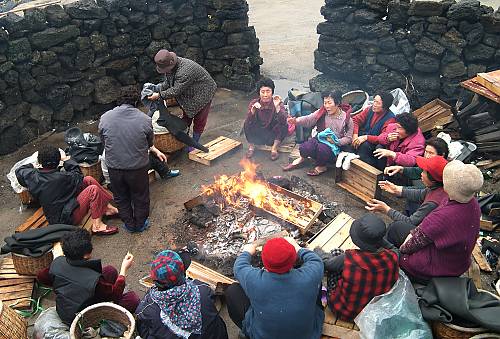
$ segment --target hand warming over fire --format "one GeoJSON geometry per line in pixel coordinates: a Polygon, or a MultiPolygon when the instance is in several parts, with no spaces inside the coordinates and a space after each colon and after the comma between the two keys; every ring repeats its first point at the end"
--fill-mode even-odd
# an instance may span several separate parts
{"type": "Polygon", "coordinates": [[[384,202],[376,199],[372,199],[371,202],[367,202],[367,206],[365,206],[365,210],[366,209],[373,212],[379,212],[387,214],[390,209],[390,207],[384,202]]]}
{"type": "Polygon", "coordinates": [[[120,271],[120,275],[124,276],[128,275],[127,274],[128,269],[132,266],[134,257],[130,252],[127,252],[127,253],[122,262],[122,263],[120,271]]]}
{"type": "Polygon", "coordinates": [[[256,251],[256,245],[252,243],[248,244],[245,244],[242,249],[242,252],[248,252],[251,256],[255,255],[256,251]]]}

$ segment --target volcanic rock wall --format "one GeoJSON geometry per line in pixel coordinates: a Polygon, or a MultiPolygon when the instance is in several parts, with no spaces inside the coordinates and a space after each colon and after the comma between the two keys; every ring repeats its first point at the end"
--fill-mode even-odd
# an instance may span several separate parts
{"type": "Polygon", "coordinates": [[[9,153],[52,128],[68,125],[79,118],[98,116],[110,108],[124,86],[140,86],[145,82],[158,82],[162,79],[155,70],[153,58],[158,50],[164,48],[175,51],[178,55],[192,59],[205,67],[221,87],[244,90],[250,90],[259,74],[259,66],[262,62],[254,28],[248,26],[248,5],[245,0],[96,0],[83,0],[63,6],[53,5],[40,9],[26,10],[23,16],[11,14],[0,19],[0,154],[9,153]]]}
{"type": "Polygon", "coordinates": [[[360,88],[372,92],[382,89],[405,88],[417,94],[411,98],[414,105],[424,104],[434,98],[439,97],[447,101],[452,101],[457,98],[459,81],[475,76],[477,72],[482,72],[500,68],[500,12],[486,6],[475,0],[446,0],[439,2],[432,1],[386,0],[327,0],[321,11],[326,20],[317,26],[317,30],[320,35],[318,48],[315,52],[315,68],[323,73],[310,81],[312,90],[323,90],[337,88],[345,91],[360,88]]]}

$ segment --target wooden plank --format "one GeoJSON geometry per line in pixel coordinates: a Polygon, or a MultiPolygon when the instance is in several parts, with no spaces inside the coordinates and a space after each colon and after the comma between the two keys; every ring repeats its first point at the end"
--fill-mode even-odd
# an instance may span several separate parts
{"type": "Polygon", "coordinates": [[[341,249],[345,251],[345,250],[350,249],[358,249],[358,248],[353,242],[351,238],[352,237],[348,237],[344,243],[340,246],[341,249]]]}
{"type": "Polygon", "coordinates": [[[36,222],[39,218],[44,217],[43,209],[41,207],[35,211],[32,216],[31,216],[22,224],[17,228],[16,227],[16,232],[22,232],[30,228],[32,224],[36,222]]]}
{"type": "Polygon", "coordinates": [[[324,245],[328,243],[343,226],[352,218],[346,213],[342,212],[333,219],[323,230],[319,232],[317,236],[313,238],[307,246],[308,248],[313,249],[317,247],[323,248],[324,245]]]}
{"type": "Polygon", "coordinates": [[[336,324],[335,323],[337,319],[337,315],[331,311],[330,307],[326,307],[324,314],[325,313],[324,323],[332,324],[336,324]]]}
{"type": "Polygon", "coordinates": [[[206,283],[210,285],[214,288],[216,287],[217,283],[227,284],[231,284],[236,282],[236,281],[225,276],[215,271],[210,269],[195,261],[192,261],[189,267],[186,272],[187,276],[193,279],[197,279],[206,283]]]}
{"type": "Polygon", "coordinates": [[[35,276],[21,275],[10,273],[0,273],[0,279],[13,279],[28,278],[32,278],[35,276]]]}
{"type": "MultiPolygon", "coordinates": [[[[12,308],[19,309],[25,309],[30,308],[31,304],[30,300],[24,300],[18,303],[16,303],[17,301],[21,299],[25,299],[26,298],[22,298],[14,300],[9,300],[3,301],[4,305],[9,306],[15,303],[17,304],[12,308]]],[[[28,296],[27,298],[29,298],[28,296]]]]}
{"type": "Polygon", "coordinates": [[[485,219],[485,217],[483,216],[481,216],[480,223],[480,228],[481,230],[490,231],[494,231],[496,227],[497,226],[492,224],[494,223],[490,220],[485,219]]]}
{"type": "Polygon", "coordinates": [[[336,234],[327,244],[325,244],[322,248],[325,252],[329,252],[334,249],[336,248],[340,248],[341,244],[343,244],[350,235],[350,228],[354,220],[352,217],[336,234]]]}
{"type": "Polygon", "coordinates": [[[478,73],[476,78],[475,79],[477,82],[495,94],[499,96],[500,96],[500,70],[496,70],[491,72],[485,73],[478,73]]]}
{"type": "Polygon", "coordinates": [[[478,265],[474,259],[475,258],[471,258],[471,264],[467,273],[468,277],[472,279],[476,287],[476,288],[480,289],[482,286],[480,274],[480,270],[478,265]]]}
{"type": "Polygon", "coordinates": [[[482,167],[482,169],[486,169],[495,168],[499,166],[500,166],[500,159],[495,161],[494,161],[482,167]]]}
{"type": "Polygon", "coordinates": [[[355,187],[343,182],[339,183],[337,183],[338,186],[344,189],[350,193],[354,195],[365,202],[371,201],[373,198],[372,196],[358,190],[359,189],[355,187]]]}
{"type": "Polygon", "coordinates": [[[19,285],[25,283],[33,283],[35,279],[33,277],[31,278],[12,279],[0,279],[0,287],[12,286],[19,285]]]}
{"type": "Polygon", "coordinates": [[[476,244],[472,252],[474,260],[476,261],[481,271],[482,270],[488,272],[492,272],[492,269],[484,256],[481,252],[478,245],[476,244]]]}
{"type": "Polygon", "coordinates": [[[351,162],[351,166],[356,166],[364,170],[365,171],[370,173],[376,176],[381,175],[383,172],[378,169],[377,168],[366,163],[360,159],[353,159],[351,162]]]}
{"type": "MultiPolygon", "coordinates": [[[[294,150],[296,145],[294,144],[283,144],[278,147],[278,152],[283,153],[292,153],[294,150]]],[[[272,146],[264,145],[255,145],[255,149],[262,151],[266,151],[270,152],[272,150],[272,146]]]]}
{"type": "Polygon", "coordinates": [[[500,104],[500,96],[496,94],[487,88],[480,84],[474,78],[461,82],[461,86],[471,91],[487,98],[499,104],[500,104]]]}
{"type": "Polygon", "coordinates": [[[210,166],[212,161],[229,152],[238,148],[242,146],[241,142],[228,138],[221,136],[203,146],[209,148],[209,153],[204,153],[199,150],[195,150],[189,153],[189,159],[201,163],[205,165],[210,166]]]}
{"type": "Polygon", "coordinates": [[[3,295],[13,292],[18,291],[22,291],[33,288],[33,285],[34,279],[31,279],[31,282],[19,283],[21,284],[5,286],[0,287],[0,296],[3,295]]]}
{"type": "Polygon", "coordinates": [[[353,329],[354,325],[354,324],[355,323],[351,322],[344,321],[339,318],[338,318],[335,324],[335,325],[343,327],[349,329],[353,329]]]}
{"type": "Polygon", "coordinates": [[[334,338],[348,339],[353,339],[360,338],[360,334],[358,330],[350,329],[336,325],[328,324],[323,323],[323,327],[322,334],[326,335],[326,336],[334,338]]]}

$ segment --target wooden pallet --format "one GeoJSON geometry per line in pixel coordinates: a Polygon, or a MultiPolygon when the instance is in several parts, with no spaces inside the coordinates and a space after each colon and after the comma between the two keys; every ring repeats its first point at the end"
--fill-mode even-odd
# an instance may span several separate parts
{"type": "MultiPolygon", "coordinates": [[[[291,144],[281,144],[278,148],[278,152],[283,153],[292,153],[296,145],[295,143],[291,144]]],[[[257,150],[270,152],[272,148],[271,146],[265,145],[254,145],[255,149],[257,150]]]]}
{"type": "Polygon", "coordinates": [[[322,333],[323,334],[322,339],[329,339],[333,338],[346,339],[356,339],[360,338],[360,334],[359,329],[353,322],[347,322],[337,318],[337,316],[327,307],[325,310],[325,316],[322,333]]]}
{"type": "Polygon", "coordinates": [[[350,168],[346,171],[339,168],[335,171],[336,178],[335,179],[337,185],[358,197],[359,198],[364,201],[369,201],[372,199],[380,199],[381,194],[381,190],[377,183],[383,178],[383,173],[376,168],[366,163],[359,159],[352,159],[350,168]]]}
{"type": "MultiPolygon", "coordinates": [[[[42,208],[41,207],[36,210],[32,216],[28,218],[25,222],[16,228],[15,232],[17,233],[39,228],[47,226],[49,224],[45,216],[42,208]]],[[[88,231],[92,230],[92,220],[89,213],[87,213],[80,224],[80,226],[88,231]]]]}
{"type": "Polygon", "coordinates": [[[414,111],[413,114],[417,117],[419,124],[420,129],[424,132],[426,132],[434,129],[438,126],[443,126],[448,124],[453,121],[453,114],[449,105],[442,101],[438,99],[434,99],[434,100],[426,104],[420,108],[414,111]]]}
{"type": "Polygon", "coordinates": [[[207,147],[209,150],[208,154],[197,149],[194,150],[189,153],[189,159],[203,164],[211,167],[211,162],[229,152],[242,147],[242,142],[238,141],[222,136],[221,136],[203,146],[207,147]]]}
{"type": "MultiPolygon", "coordinates": [[[[14,265],[11,257],[4,257],[0,266],[0,299],[5,305],[10,305],[20,300],[32,297],[35,280],[35,277],[18,275],[14,268],[14,265]]],[[[30,307],[30,300],[23,300],[18,303],[15,308],[25,309],[30,307]]]]}
{"type": "Polygon", "coordinates": [[[490,266],[488,262],[482,253],[478,245],[476,244],[473,250],[472,254],[474,259],[477,263],[480,269],[481,270],[487,272],[492,272],[492,268],[490,266]]]}
{"type": "Polygon", "coordinates": [[[331,221],[319,232],[309,240],[307,247],[312,250],[317,247],[321,248],[323,251],[328,252],[336,248],[340,248],[344,250],[349,249],[356,249],[357,247],[352,241],[349,234],[350,228],[354,219],[346,213],[342,212],[331,221]]]}
{"type": "Polygon", "coordinates": [[[471,91],[489,99],[499,104],[500,104],[500,95],[498,95],[493,92],[489,89],[485,87],[477,81],[477,77],[464,81],[460,83],[461,86],[471,91]]]}

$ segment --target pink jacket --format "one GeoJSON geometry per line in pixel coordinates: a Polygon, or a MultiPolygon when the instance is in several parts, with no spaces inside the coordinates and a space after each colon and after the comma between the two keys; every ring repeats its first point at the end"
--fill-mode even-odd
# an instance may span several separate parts
{"type": "Polygon", "coordinates": [[[382,145],[388,146],[387,149],[396,152],[396,158],[388,157],[387,160],[387,167],[396,164],[405,167],[412,167],[416,165],[416,157],[423,155],[425,147],[425,139],[419,127],[417,132],[401,140],[396,140],[390,143],[388,139],[388,134],[396,131],[397,127],[397,123],[391,123],[378,137],[378,143],[382,145]]]}

